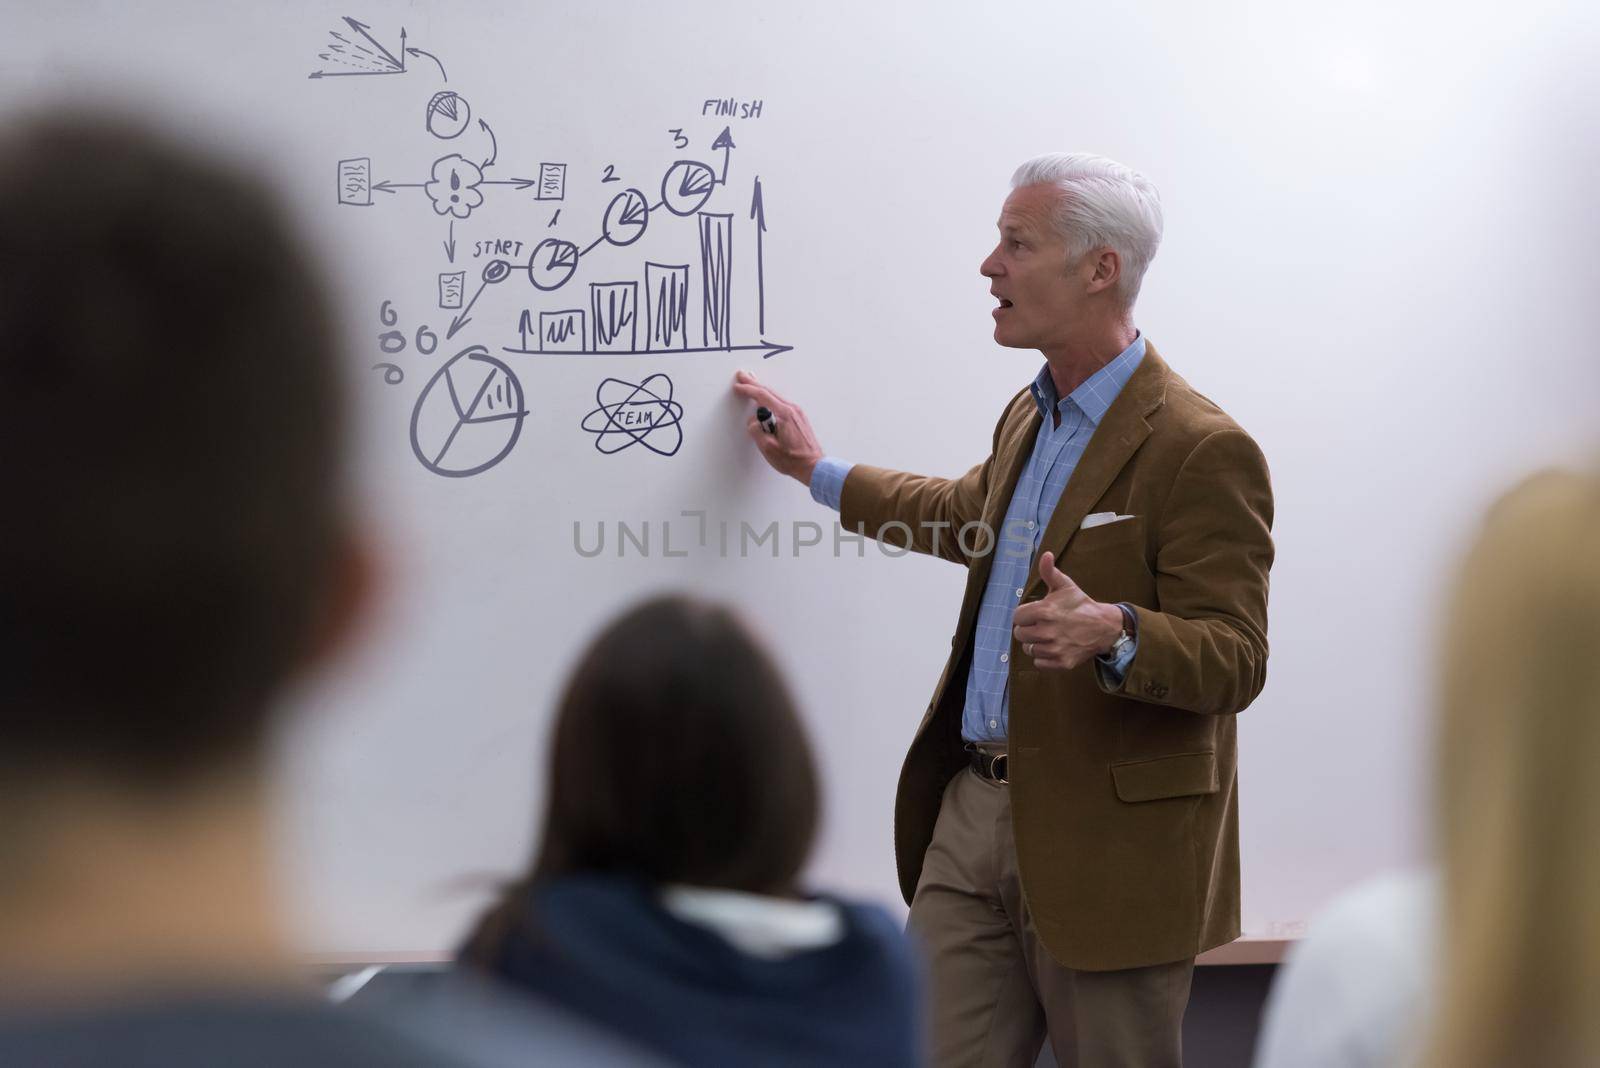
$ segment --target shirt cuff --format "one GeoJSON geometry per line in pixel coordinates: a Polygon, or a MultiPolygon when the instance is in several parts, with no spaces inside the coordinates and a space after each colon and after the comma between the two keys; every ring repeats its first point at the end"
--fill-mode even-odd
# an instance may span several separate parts
{"type": "Polygon", "coordinates": [[[815,466],[809,485],[811,496],[815,501],[836,511],[840,510],[844,481],[855,464],[830,457],[823,457],[815,466]]]}
{"type": "Polygon", "coordinates": [[[1137,652],[1138,639],[1135,615],[1127,604],[1118,604],[1123,613],[1132,639],[1114,654],[1096,656],[1096,663],[1107,683],[1113,688],[1119,687],[1124,680],[1128,669],[1137,652]]]}

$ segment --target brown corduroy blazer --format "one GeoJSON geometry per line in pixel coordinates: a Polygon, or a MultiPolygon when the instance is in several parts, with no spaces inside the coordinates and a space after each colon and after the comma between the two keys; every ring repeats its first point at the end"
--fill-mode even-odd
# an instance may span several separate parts
{"type": "MultiPolygon", "coordinates": [[[[1069,671],[1039,670],[1014,640],[1010,651],[1009,775],[1019,872],[1038,936],[1062,965],[1083,970],[1121,969],[1184,959],[1235,939],[1241,931],[1235,716],[1252,702],[1265,683],[1273,501],[1267,464],[1257,445],[1229,416],[1183,381],[1148,344],[1145,356],[1093,434],[1045,529],[1040,550],[1056,552],[1057,566],[1095,600],[1133,604],[1138,618],[1138,650],[1120,686],[1112,688],[1092,662],[1069,671]],[[1137,517],[1081,531],[1085,516],[1106,510],[1137,517]]],[[[1013,397],[996,427],[990,458],[957,479],[931,478],[857,464],[843,486],[840,521],[848,529],[966,565],[969,572],[950,656],[902,767],[895,809],[895,844],[901,889],[911,901],[947,782],[968,763],[960,732],[975,616],[989,575],[993,544],[972,527],[964,540],[953,533],[976,521],[998,533],[1042,419],[1029,389],[1013,397]]],[[[1035,560],[1025,602],[1045,596],[1035,560]]]]}

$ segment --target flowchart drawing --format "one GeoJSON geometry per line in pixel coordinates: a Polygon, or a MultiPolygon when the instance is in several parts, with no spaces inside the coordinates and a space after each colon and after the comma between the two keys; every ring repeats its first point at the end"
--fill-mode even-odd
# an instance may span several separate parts
{"type": "MultiPolygon", "coordinates": [[[[410,356],[405,353],[407,334],[391,327],[379,340],[387,359],[423,359],[464,331],[511,335],[496,357],[482,343],[462,347],[441,366],[431,358],[411,412],[411,449],[421,467],[442,477],[463,478],[487,472],[513,451],[529,412],[516,360],[525,376],[540,358],[656,358],[738,353],[770,359],[793,348],[769,339],[766,267],[769,191],[761,176],[739,177],[740,149],[730,124],[760,118],[763,103],[711,110],[696,98],[685,109],[695,120],[718,123],[698,130],[678,116],[662,123],[664,157],[637,175],[637,164],[571,162],[547,149],[520,166],[517,138],[506,137],[507,164],[481,86],[451,83],[444,58],[409,41],[405,26],[382,28],[348,15],[329,29],[309,78],[330,80],[326,92],[399,93],[414,102],[399,111],[401,126],[437,149],[425,173],[393,174],[373,152],[351,152],[337,162],[337,206],[416,212],[425,203],[441,230],[426,251],[427,304],[452,315],[447,324],[419,325],[410,356]],[[477,269],[456,267],[458,255],[481,262],[477,269]]],[[[595,408],[577,420],[602,455],[613,455],[638,445],[654,455],[673,456],[681,449],[683,407],[667,374],[607,375],[596,390],[595,408]]],[[[387,386],[407,381],[400,362],[380,364],[387,386]]]]}

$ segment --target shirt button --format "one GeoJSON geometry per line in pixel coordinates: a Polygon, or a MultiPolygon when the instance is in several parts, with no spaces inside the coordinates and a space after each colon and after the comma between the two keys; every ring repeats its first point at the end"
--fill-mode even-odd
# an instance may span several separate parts
{"type": "Polygon", "coordinates": [[[1015,591],[1015,596],[1019,598],[1023,596],[1024,592],[1024,588],[1018,587],[1015,591]]]}
{"type": "Polygon", "coordinates": [[[1026,529],[1030,530],[1034,529],[1036,525],[1035,521],[1029,520],[1026,525],[1026,529]]]}
{"type": "Polygon", "coordinates": [[[997,729],[998,724],[996,719],[989,720],[989,725],[991,729],[997,729]]]}
{"type": "Polygon", "coordinates": [[[1003,663],[1007,663],[1009,658],[1008,653],[1002,653],[999,660],[1003,663]]]}

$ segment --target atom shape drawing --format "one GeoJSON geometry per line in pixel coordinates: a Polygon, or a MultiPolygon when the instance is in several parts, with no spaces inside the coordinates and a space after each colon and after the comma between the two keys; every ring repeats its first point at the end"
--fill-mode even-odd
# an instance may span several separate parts
{"type": "Polygon", "coordinates": [[[585,415],[581,425],[583,430],[595,435],[595,446],[601,453],[610,455],[638,444],[661,456],[673,456],[682,445],[682,406],[673,400],[673,383],[665,374],[655,373],[637,384],[609,377],[598,385],[595,396],[597,407],[585,415]]]}

